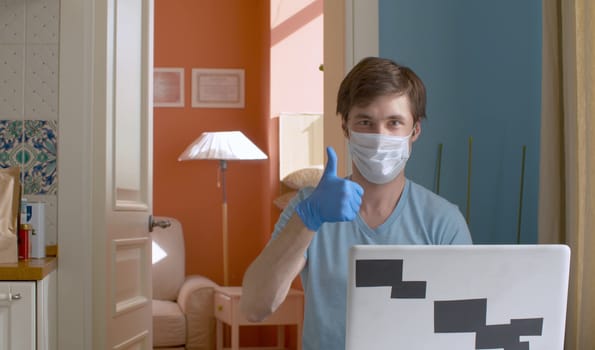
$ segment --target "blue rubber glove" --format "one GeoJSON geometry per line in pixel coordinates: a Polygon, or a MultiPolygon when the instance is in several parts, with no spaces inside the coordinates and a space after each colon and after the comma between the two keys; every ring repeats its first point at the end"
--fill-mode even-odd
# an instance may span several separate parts
{"type": "Polygon", "coordinates": [[[360,185],[352,181],[337,177],[336,172],[337,155],[332,147],[327,147],[327,153],[328,159],[326,167],[319,183],[311,195],[300,202],[296,207],[296,211],[300,218],[307,228],[313,231],[317,231],[322,224],[326,222],[331,222],[352,221],[357,215],[361,205],[363,189],[360,185]]]}

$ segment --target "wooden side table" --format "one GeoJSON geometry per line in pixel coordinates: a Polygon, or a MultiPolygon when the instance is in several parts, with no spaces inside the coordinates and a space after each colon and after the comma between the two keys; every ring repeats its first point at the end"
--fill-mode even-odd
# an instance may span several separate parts
{"type": "Polygon", "coordinates": [[[272,349],[284,349],[284,325],[297,325],[297,349],[301,350],[301,344],[303,317],[304,299],[302,291],[291,289],[288,294],[285,300],[274,313],[261,322],[251,322],[247,320],[240,310],[239,303],[242,292],[241,287],[217,287],[214,296],[214,311],[217,322],[216,325],[216,338],[217,350],[223,350],[223,322],[231,327],[231,350],[239,350],[239,326],[277,325],[277,346],[272,349]]]}

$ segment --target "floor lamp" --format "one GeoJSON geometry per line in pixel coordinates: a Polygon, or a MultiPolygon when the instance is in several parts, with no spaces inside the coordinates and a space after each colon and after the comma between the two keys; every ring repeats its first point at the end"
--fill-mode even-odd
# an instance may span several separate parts
{"type": "Polygon", "coordinates": [[[250,160],[267,159],[267,155],[263,152],[249,139],[241,131],[224,131],[222,132],[205,132],[190,144],[179,157],[177,161],[200,160],[218,160],[221,178],[222,196],[222,221],[224,285],[229,286],[228,257],[228,227],[226,181],[227,160],[250,160]]]}

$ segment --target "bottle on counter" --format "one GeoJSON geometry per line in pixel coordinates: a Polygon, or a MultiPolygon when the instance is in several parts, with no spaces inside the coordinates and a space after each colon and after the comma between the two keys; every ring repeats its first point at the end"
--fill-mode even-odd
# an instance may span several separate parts
{"type": "Polygon", "coordinates": [[[19,229],[18,240],[18,258],[22,260],[30,258],[31,251],[31,247],[30,236],[32,232],[32,226],[29,224],[21,224],[19,229]]]}

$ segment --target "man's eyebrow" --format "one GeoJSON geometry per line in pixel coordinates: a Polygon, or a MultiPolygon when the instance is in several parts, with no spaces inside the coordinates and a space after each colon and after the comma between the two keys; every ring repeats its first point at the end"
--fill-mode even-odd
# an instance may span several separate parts
{"type": "Polygon", "coordinates": [[[400,114],[395,114],[397,115],[391,115],[386,117],[386,119],[398,119],[402,120],[406,119],[405,116],[404,116],[400,114]]]}
{"type": "MultiPolygon", "coordinates": [[[[364,113],[359,113],[351,116],[350,117],[351,119],[356,120],[367,120],[372,119],[374,118],[364,113]]],[[[390,115],[382,118],[382,119],[387,120],[397,120],[404,121],[408,119],[403,115],[399,114],[393,114],[395,115],[390,115]]]]}

